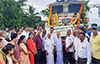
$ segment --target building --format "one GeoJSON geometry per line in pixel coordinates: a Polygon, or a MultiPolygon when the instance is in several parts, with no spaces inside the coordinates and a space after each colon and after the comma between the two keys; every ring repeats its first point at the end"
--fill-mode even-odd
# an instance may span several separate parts
{"type": "Polygon", "coordinates": [[[64,23],[65,22],[70,22],[71,14],[75,14],[76,13],[75,19],[76,18],[80,10],[81,5],[81,1],[77,0],[56,0],[56,2],[52,3],[53,13],[54,19],[55,17],[55,13],[58,13],[59,17],[59,19],[62,19],[64,23]]]}
{"type": "Polygon", "coordinates": [[[79,12],[81,5],[81,1],[75,0],[58,0],[54,3],[52,3],[53,7],[53,13],[54,15],[57,11],[58,14],[63,13],[64,14],[68,14],[72,13],[79,12]]]}

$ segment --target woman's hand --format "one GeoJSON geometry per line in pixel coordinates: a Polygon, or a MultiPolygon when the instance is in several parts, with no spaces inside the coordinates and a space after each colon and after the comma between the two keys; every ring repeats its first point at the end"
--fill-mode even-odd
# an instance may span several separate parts
{"type": "Polygon", "coordinates": [[[30,50],[29,52],[28,50],[28,54],[31,54],[30,50]]]}

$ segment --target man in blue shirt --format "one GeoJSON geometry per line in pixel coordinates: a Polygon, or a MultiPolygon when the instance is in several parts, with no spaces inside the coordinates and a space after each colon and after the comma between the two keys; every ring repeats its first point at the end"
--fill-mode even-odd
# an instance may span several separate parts
{"type": "Polygon", "coordinates": [[[86,32],[89,36],[90,38],[91,36],[91,32],[88,28],[88,26],[84,26],[85,34],[86,32]]]}

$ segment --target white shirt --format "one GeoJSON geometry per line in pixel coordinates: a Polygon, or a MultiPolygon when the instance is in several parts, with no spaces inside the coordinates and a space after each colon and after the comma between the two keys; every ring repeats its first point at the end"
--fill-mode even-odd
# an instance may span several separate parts
{"type": "Polygon", "coordinates": [[[54,42],[55,38],[55,34],[53,32],[51,35],[51,38],[54,42]]]}
{"type": "MultiPolygon", "coordinates": [[[[76,38],[72,35],[68,36],[67,36],[65,41],[66,43],[66,45],[65,45],[67,49],[74,41],[74,38],[76,38]]],[[[69,47],[69,52],[73,52],[73,45],[70,49],[69,47]]]]}
{"type": "Polygon", "coordinates": [[[2,37],[0,37],[2,40],[3,38],[4,44],[5,47],[8,43],[9,42],[2,37]]]}
{"type": "Polygon", "coordinates": [[[37,33],[37,30],[34,31],[37,33]]]}
{"type": "Polygon", "coordinates": [[[20,39],[20,36],[22,35],[18,35],[18,39],[20,39]]]}
{"type": "Polygon", "coordinates": [[[47,38],[46,41],[46,48],[48,53],[53,53],[54,45],[54,41],[53,43],[52,39],[47,38]]]}
{"type": "Polygon", "coordinates": [[[11,33],[7,33],[6,36],[7,39],[11,40],[11,33]]]}
{"type": "MultiPolygon", "coordinates": [[[[74,44],[73,44],[75,47],[76,50],[77,45],[80,41],[81,40],[77,37],[75,37],[74,42],[74,44]]],[[[87,37],[85,37],[85,41],[86,39],[88,41],[87,37]]]]}
{"type": "Polygon", "coordinates": [[[89,39],[89,36],[86,32],[85,34],[89,39]]]}
{"type": "MultiPolygon", "coordinates": [[[[40,37],[42,38],[43,29],[40,33],[40,37]]],[[[36,34],[37,36],[37,30],[35,30],[36,34]]]]}
{"type": "Polygon", "coordinates": [[[42,37],[42,33],[44,32],[41,32],[40,35],[41,39],[42,37]]]}
{"type": "Polygon", "coordinates": [[[26,41],[28,39],[29,35],[28,36],[29,33],[23,30],[22,34],[20,35],[24,35],[26,37],[26,41]]]}
{"type": "Polygon", "coordinates": [[[77,37],[75,37],[74,42],[73,46],[74,44],[75,47],[75,51],[77,47],[77,45],[80,41],[81,40],[77,37]]]}
{"type": "Polygon", "coordinates": [[[56,37],[54,43],[56,47],[57,52],[58,51],[62,51],[62,42],[60,37],[58,37],[60,38],[56,37]]]}
{"type": "Polygon", "coordinates": [[[9,64],[13,64],[12,58],[7,56],[7,61],[8,59],[9,64]]]}
{"type": "Polygon", "coordinates": [[[46,37],[44,37],[42,38],[43,44],[43,50],[46,50],[46,37]]]}
{"type": "Polygon", "coordinates": [[[91,62],[91,51],[92,53],[90,43],[86,40],[85,39],[82,43],[81,40],[77,45],[75,58],[77,61],[79,56],[79,58],[87,58],[87,64],[90,64],[91,62]]]}

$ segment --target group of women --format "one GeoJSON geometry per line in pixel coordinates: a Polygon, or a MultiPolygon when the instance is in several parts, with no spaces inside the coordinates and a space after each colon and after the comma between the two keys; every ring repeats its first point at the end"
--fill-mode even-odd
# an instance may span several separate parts
{"type": "Polygon", "coordinates": [[[34,33],[29,33],[29,37],[26,41],[26,37],[23,35],[22,34],[18,40],[18,36],[17,33],[12,33],[11,36],[11,41],[5,46],[3,46],[3,41],[0,37],[0,44],[2,44],[0,47],[0,64],[16,64],[14,63],[19,64],[34,64],[34,57],[37,53],[36,46],[33,40],[34,35],[32,34],[34,33]]]}

